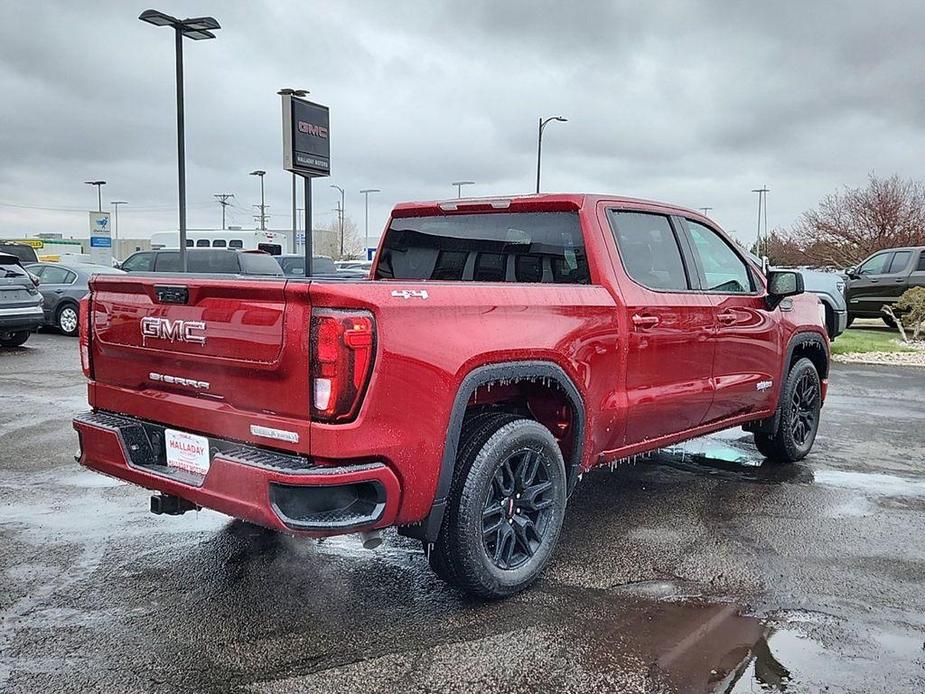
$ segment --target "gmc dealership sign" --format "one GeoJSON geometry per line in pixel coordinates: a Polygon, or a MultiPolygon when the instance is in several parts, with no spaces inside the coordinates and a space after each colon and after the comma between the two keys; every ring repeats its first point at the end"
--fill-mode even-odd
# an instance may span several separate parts
{"type": "Polygon", "coordinates": [[[330,175],[330,134],[329,111],[327,107],[290,95],[283,95],[283,126],[284,168],[289,171],[307,177],[318,177],[330,175]]]}

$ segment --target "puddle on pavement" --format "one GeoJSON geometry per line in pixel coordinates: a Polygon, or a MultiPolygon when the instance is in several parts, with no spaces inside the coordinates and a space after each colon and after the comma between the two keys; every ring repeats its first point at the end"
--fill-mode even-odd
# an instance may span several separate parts
{"type": "Polygon", "coordinates": [[[707,474],[757,482],[776,484],[787,482],[812,483],[814,479],[813,470],[805,464],[781,465],[769,463],[754,448],[736,445],[738,441],[727,441],[720,438],[708,437],[689,441],[657,451],[648,457],[652,462],[703,474],[707,474]]]}

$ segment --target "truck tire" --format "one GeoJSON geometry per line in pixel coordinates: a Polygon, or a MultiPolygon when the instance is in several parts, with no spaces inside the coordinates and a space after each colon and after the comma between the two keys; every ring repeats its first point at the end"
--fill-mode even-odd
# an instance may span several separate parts
{"type": "Polygon", "coordinates": [[[9,334],[9,337],[0,339],[0,346],[5,347],[18,347],[24,344],[28,339],[30,335],[30,331],[20,331],[9,334]]]}
{"type": "Polygon", "coordinates": [[[430,555],[431,566],[444,581],[471,595],[492,599],[510,596],[526,588],[534,582],[550,559],[558,540],[566,506],[567,480],[561,451],[550,431],[535,421],[508,414],[480,417],[473,426],[466,427],[461,438],[453,484],[440,533],[430,555]]]}
{"type": "Polygon", "coordinates": [[[821,383],[819,375],[813,362],[807,358],[801,358],[793,366],[788,374],[781,393],[779,422],[775,434],[754,433],[755,446],[769,461],[779,463],[792,463],[803,459],[811,450],[817,433],[821,406],[821,383]]]}

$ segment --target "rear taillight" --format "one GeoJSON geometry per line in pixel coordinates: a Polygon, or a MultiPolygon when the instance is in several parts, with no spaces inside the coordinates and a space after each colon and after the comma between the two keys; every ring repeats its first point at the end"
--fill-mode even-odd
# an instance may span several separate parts
{"type": "Polygon", "coordinates": [[[90,351],[91,324],[90,317],[90,297],[86,296],[80,301],[79,308],[79,346],[81,365],[84,375],[88,378],[92,378],[92,373],[90,351]]]}
{"type": "Polygon", "coordinates": [[[375,349],[375,324],[371,313],[363,311],[316,310],[311,318],[311,414],[314,419],[327,422],[342,422],[354,419],[371,374],[375,349]]]}

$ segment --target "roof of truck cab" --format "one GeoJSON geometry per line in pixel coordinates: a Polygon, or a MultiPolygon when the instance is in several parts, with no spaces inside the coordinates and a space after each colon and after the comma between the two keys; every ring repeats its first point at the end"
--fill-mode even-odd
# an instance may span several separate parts
{"type": "Polygon", "coordinates": [[[639,206],[674,214],[709,220],[700,212],[669,203],[612,194],[586,193],[544,193],[501,196],[451,198],[442,200],[399,202],[393,208],[393,216],[420,216],[430,214],[441,214],[470,211],[477,212],[508,209],[514,211],[557,211],[595,206],[599,202],[611,203],[617,206],[623,204],[633,207],[639,206]]]}

